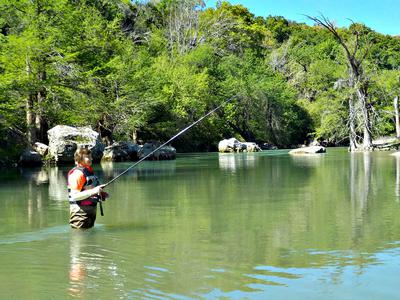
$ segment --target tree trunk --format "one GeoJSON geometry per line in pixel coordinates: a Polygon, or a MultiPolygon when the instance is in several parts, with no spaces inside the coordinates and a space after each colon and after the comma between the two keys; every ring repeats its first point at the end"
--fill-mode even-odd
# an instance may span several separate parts
{"type": "Polygon", "coordinates": [[[26,104],[26,117],[27,135],[27,139],[29,144],[32,145],[36,140],[36,131],[35,122],[34,101],[34,97],[31,93],[31,95],[29,95],[26,104]]]}
{"type": "Polygon", "coordinates": [[[135,143],[137,143],[137,131],[135,128],[132,132],[132,141],[135,143]]]}
{"type": "Polygon", "coordinates": [[[397,95],[394,99],[394,107],[395,119],[396,137],[399,138],[400,138],[400,125],[399,116],[398,99],[399,98],[397,95]]]}
{"type": "MultiPolygon", "coordinates": [[[[26,101],[26,120],[27,138],[28,144],[32,145],[36,140],[36,136],[35,117],[35,113],[34,109],[35,103],[35,98],[32,92],[30,92],[28,97],[26,101]]],[[[26,72],[29,77],[31,73],[31,70],[30,63],[28,58],[26,58],[26,72]]]]}
{"type": "MultiPolygon", "coordinates": [[[[350,147],[349,147],[351,152],[354,152],[358,150],[357,138],[356,127],[356,109],[355,104],[354,95],[351,95],[349,99],[349,139],[350,147]]],[[[349,87],[352,88],[354,87],[355,77],[354,73],[351,68],[350,70],[349,79],[349,87]]]]}
{"type": "Polygon", "coordinates": [[[362,89],[358,88],[357,93],[361,108],[362,112],[363,120],[363,149],[366,150],[372,150],[372,136],[371,132],[370,123],[369,113],[367,105],[367,97],[366,93],[362,89]]]}
{"type": "MultiPolygon", "coordinates": [[[[40,88],[36,95],[37,104],[35,120],[36,136],[37,141],[47,144],[47,126],[46,121],[43,116],[44,115],[43,110],[43,105],[46,97],[46,93],[44,88],[40,88]]],[[[40,83],[46,80],[46,73],[45,71],[41,71],[38,75],[38,82],[40,83]]]]}

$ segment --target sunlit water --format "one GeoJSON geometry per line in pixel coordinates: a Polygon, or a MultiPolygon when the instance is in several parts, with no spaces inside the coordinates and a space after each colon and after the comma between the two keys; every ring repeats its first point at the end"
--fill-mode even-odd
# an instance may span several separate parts
{"type": "MultiPolygon", "coordinates": [[[[106,189],[112,196],[104,205],[105,217],[99,215],[95,228],[85,231],[71,230],[67,224],[69,211],[66,196],[66,168],[51,168],[3,171],[0,175],[0,299],[68,299],[76,297],[84,299],[350,299],[399,299],[400,245],[400,160],[387,152],[364,154],[348,154],[345,149],[328,149],[328,154],[292,157],[282,150],[250,154],[202,154],[178,155],[177,161],[145,162],[116,181],[106,189]]],[[[104,183],[128,167],[129,163],[95,165],[95,170],[104,183]]]]}

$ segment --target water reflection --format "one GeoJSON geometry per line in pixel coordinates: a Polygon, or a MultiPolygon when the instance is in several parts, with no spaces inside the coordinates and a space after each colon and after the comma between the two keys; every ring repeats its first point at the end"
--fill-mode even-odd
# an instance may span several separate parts
{"type": "Polygon", "coordinates": [[[119,165],[113,162],[101,162],[100,167],[101,165],[101,172],[103,176],[104,182],[106,182],[110,180],[115,177],[121,173],[120,169],[117,166],[119,165]]]}
{"type": "Polygon", "coordinates": [[[218,154],[219,164],[219,168],[223,170],[230,171],[233,173],[235,173],[237,169],[245,169],[252,168],[256,165],[257,161],[259,158],[259,154],[255,153],[220,153],[218,154]]]}
{"type": "Polygon", "coordinates": [[[119,268],[110,255],[114,253],[98,240],[103,232],[94,230],[71,230],[70,237],[70,257],[69,280],[69,286],[68,291],[70,296],[77,298],[95,298],[91,295],[97,295],[96,289],[103,290],[102,284],[114,284],[114,290],[123,290],[123,286],[124,276],[120,275],[119,268]],[[107,283],[104,281],[107,277],[107,283]]]}
{"type": "Polygon", "coordinates": [[[28,226],[37,228],[44,226],[46,223],[45,215],[42,213],[43,209],[47,206],[48,200],[48,194],[46,190],[37,186],[36,183],[38,181],[29,181],[27,187],[27,216],[28,226]]]}
{"type": "Polygon", "coordinates": [[[68,197],[67,188],[67,175],[63,172],[57,167],[53,167],[47,169],[49,180],[49,196],[50,196],[52,200],[61,201],[67,201],[68,197]]]}
{"type": "MultiPolygon", "coordinates": [[[[365,286],[378,291],[389,290],[397,292],[395,279],[399,269],[399,205],[393,200],[398,193],[400,181],[400,164],[393,165],[393,160],[377,153],[335,153],[326,156],[300,157],[239,154],[193,156],[175,163],[146,162],[137,169],[129,172],[109,188],[113,198],[107,205],[106,217],[100,219],[93,230],[83,232],[70,230],[67,225],[67,201],[51,201],[62,195],[58,189],[64,190],[66,169],[48,169],[48,181],[37,185],[40,180],[33,178],[28,182],[20,179],[13,188],[3,187],[0,205],[0,220],[4,220],[4,231],[17,231],[19,227],[7,220],[25,221],[28,210],[31,228],[53,222],[65,226],[57,230],[59,238],[55,244],[54,234],[39,230],[24,231],[25,235],[14,235],[0,241],[7,258],[3,258],[3,283],[9,277],[22,277],[27,267],[34,269],[41,277],[42,286],[50,288],[46,292],[49,298],[63,298],[59,291],[68,292],[69,296],[87,299],[186,298],[283,299],[341,299],[345,291],[355,289],[367,296],[365,286]],[[51,278],[46,271],[51,268],[56,273],[68,276],[68,280],[51,278]],[[32,249],[41,254],[26,258],[32,249]],[[325,298],[325,290],[338,291],[325,298]],[[388,258],[387,252],[391,248],[395,253],[388,258]],[[14,241],[24,241],[24,247],[14,241]],[[59,219],[52,219],[58,213],[59,219]],[[54,202],[64,204],[54,206],[54,202]]],[[[126,169],[130,164],[119,163],[106,166],[95,166],[103,181],[126,169]]],[[[35,287],[39,280],[27,277],[35,287]]],[[[366,296],[351,299],[374,299],[366,296]]],[[[389,299],[375,294],[376,299],[389,299]]]]}
{"type": "Polygon", "coordinates": [[[400,157],[399,155],[395,155],[396,163],[396,174],[395,185],[395,189],[396,201],[399,202],[400,200],[400,157]]]}
{"type": "Polygon", "coordinates": [[[322,163],[325,158],[325,154],[306,154],[302,155],[290,155],[291,160],[293,161],[294,165],[301,167],[317,167],[322,163]]]}
{"type": "Polygon", "coordinates": [[[369,195],[371,186],[371,152],[365,152],[363,153],[350,153],[350,180],[349,184],[350,190],[350,195],[352,216],[353,232],[353,237],[358,239],[361,232],[361,227],[360,227],[363,222],[367,212],[369,195]]]}
{"type": "Polygon", "coordinates": [[[69,294],[74,297],[80,298],[83,296],[86,278],[87,278],[87,271],[89,266],[82,255],[82,249],[85,245],[85,241],[86,235],[84,232],[76,231],[71,232],[70,247],[70,262],[69,279],[70,281],[69,294]]]}

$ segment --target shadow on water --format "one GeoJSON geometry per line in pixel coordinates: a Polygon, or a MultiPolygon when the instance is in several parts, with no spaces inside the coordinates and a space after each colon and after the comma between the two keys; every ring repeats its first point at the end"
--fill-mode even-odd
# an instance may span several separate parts
{"type": "Polygon", "coordinates": [[[53,238],[53,237],[62,235],[70,231],[70,227],[68,225],[62,226],[57,226],[49,228],[45,228],[40,230],[21,233],[12,235],[4,236],[0,239],[0,245],[12,244],[21,243],[27,243],[49,239],[53,238]]]}
{"type": "Polygon", "coordinates": [[[150,225],[146,223],[133,222],[131,223],[124,223],[106,224],[96,223],[95,227],[90,229],[84,230],[74,230],[68,225],[55,226],[53,227],[40,229],[40,230],[24,232],[16,234],[10,235],[3,235],[0,239],[0,245],[14,244],[19,243],[28,243],[32,242],[41,241],[58,237],[63,236],[68,233],[77,232],[81,232],[80,235],[101,234],[111,234],[115,232],[126,231],[133,232],[138,231],[149,230],[154,229],[155,225],[150,225]]]}

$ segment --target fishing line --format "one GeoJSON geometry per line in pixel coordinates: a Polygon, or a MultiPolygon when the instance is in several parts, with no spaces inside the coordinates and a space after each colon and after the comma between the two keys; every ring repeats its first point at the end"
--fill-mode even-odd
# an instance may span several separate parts
{"type": "Polygon", "coordinates": [[[146,155],[138,161],[137,162],[133,164],[124,171],[105,184],[101,185],[105,187],[111,184],[130,170],[142,162],[147,158],[163,147],[171,142],[179,136],[197,124],[217,110],[223,106],[227,103],[234,99],[234,97],[232,97],[225,101],[217,107],[213,109],[193,123],[188,126],[176,134],[167,141],[146,155]]]}

